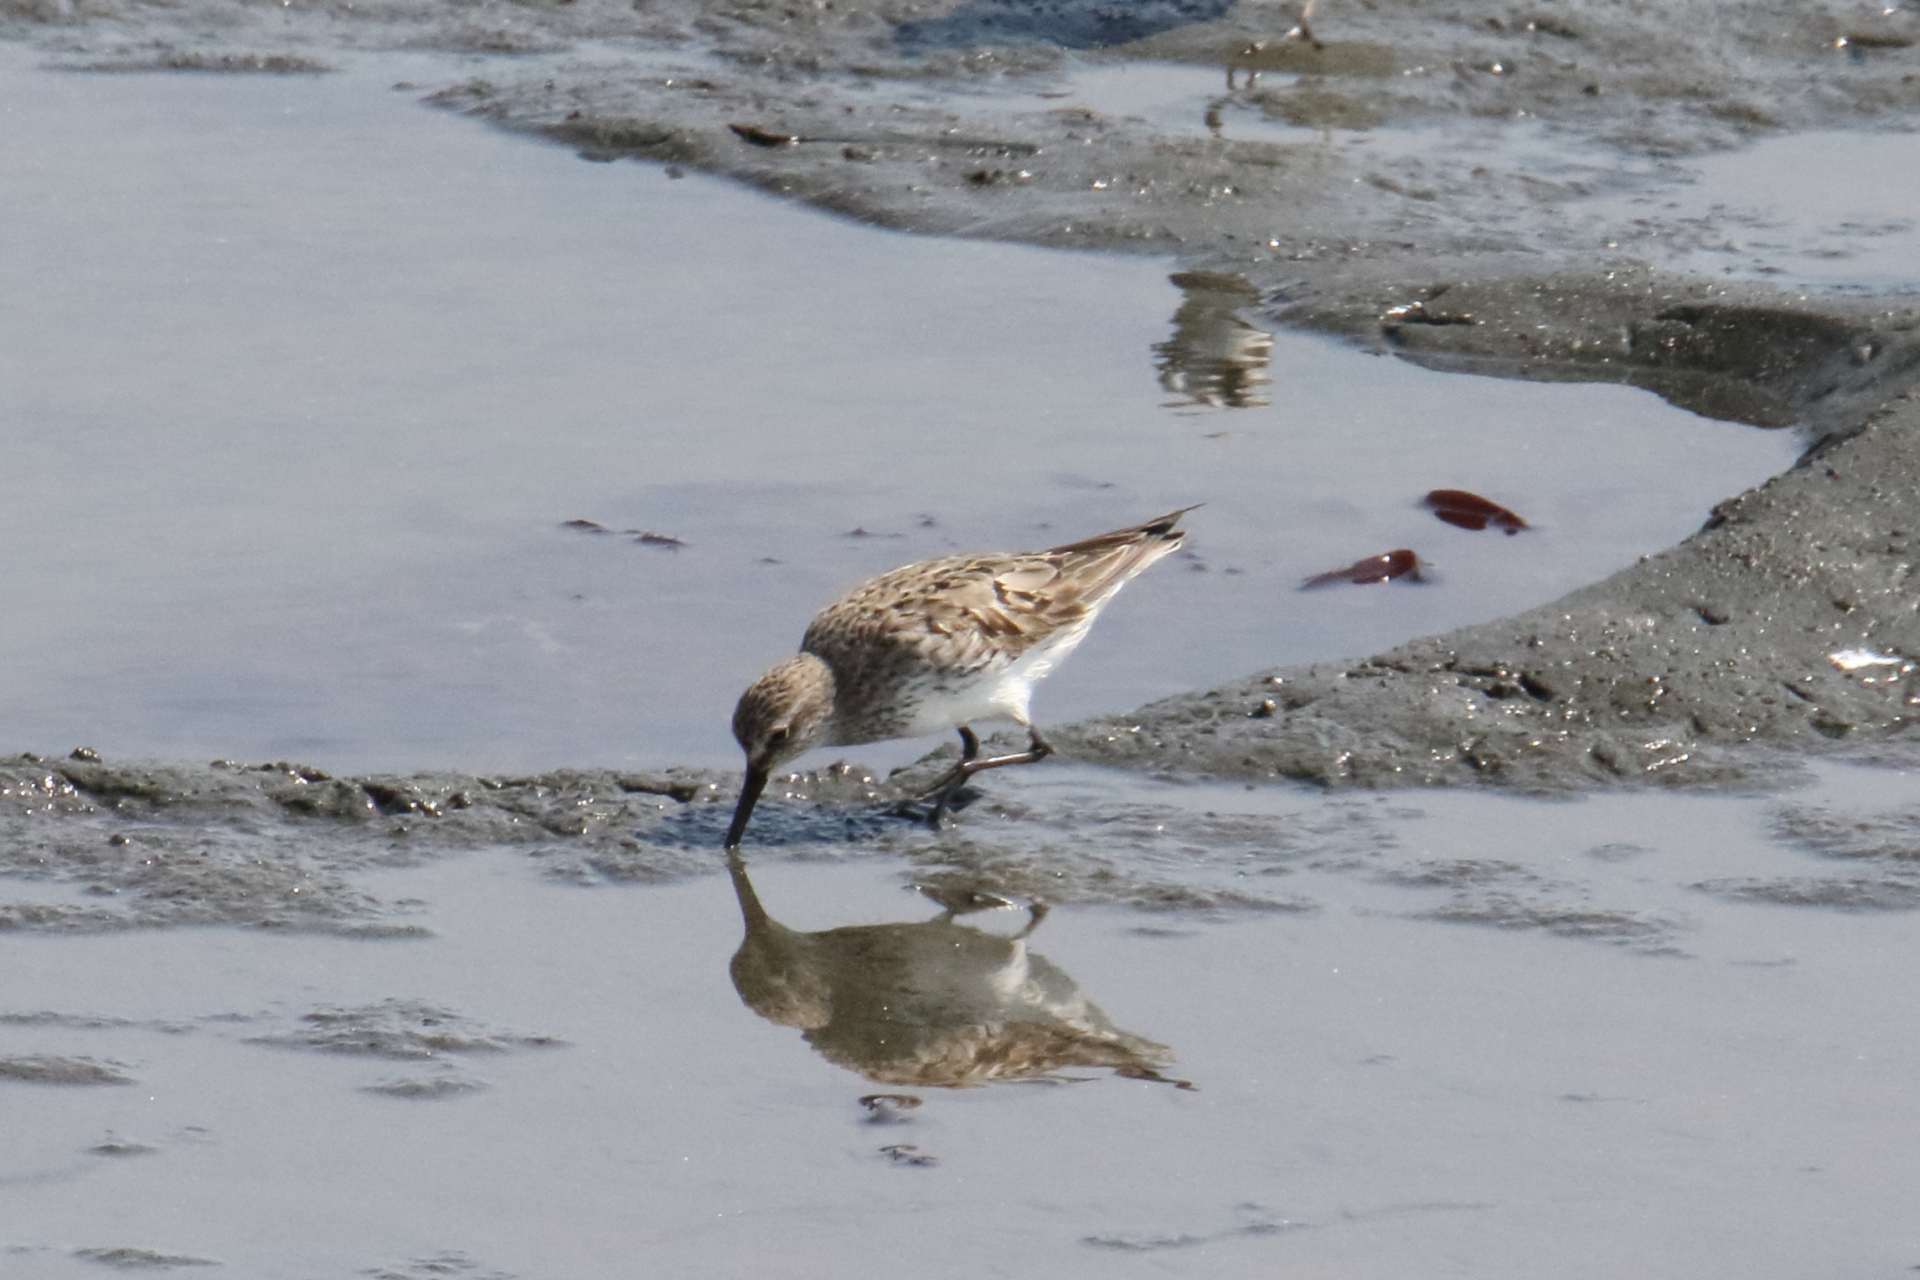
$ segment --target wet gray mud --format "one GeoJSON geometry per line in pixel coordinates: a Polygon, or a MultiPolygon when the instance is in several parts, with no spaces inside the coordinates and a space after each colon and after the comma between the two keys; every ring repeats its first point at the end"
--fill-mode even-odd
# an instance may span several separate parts
{"type": "Polygon", "coordinates": [[[1329,785],[1435,785],[1475,779],[1551,789],[1627,782],[1752,784],[1780,767],[1780,749],[1808,752],[1905,733],[1919,708],[1920,604],[1912,538],[1920,512],[1920,404],[1911,388],[1920,360],[1910,313],[1828,298],[1820,305],[1612,270],[1600,278],[1443,280],[1394,305],[1363,288],[1297,306],[1292,319],[1385,345],[1419,362],[1541,379],[1601,377],[1639,384],[1706,415],[1760,424],[1813,426],[1817,441],[1794,469],[1715,507],[1701,531],[1674,548],[1540,609],[1408,644],[1357,662],[1283,669],[1070,731],[1072,748],[1090,759],[1217,777],[1291,777],[1329,785]]]}
{"type": "Polygon", "coordinates": [[[1130,716],[1076,727],[1064,736],[1084,758],[1215,777],[1296,778],[1331,785],[1436,785],[1476,778],[1547,789],[1628,781],[1755,783],[1781,764],[1779,753],[1903,735],[1920,707],[1915,655],[1920,649],[1912,531],[1920,517],[1920,492],[1908,470],[1920,442],[1920,403],[1904,399],[1871,415],[1861,431],[1813,451],[1800,467],[1716,508],[1706,529],[1678,547],[1552,604],[1497,622],[1413,642],[1362,661],[1274,671],[1203,694],[1165,700],[1130,716]]]}
{"type": "MultiPolygon", "coordinates": [[[[1799,131],[1908,128],[1920,99],[1919,25],[1908,7],[1717,2],[1676,12],[1630,4],[1325,6],[1304,25],[1295,6],[1161,1],[1132,4],[688,3],[463,6],[453,19],[424,5],[13,3],[5,25],[70,67],[309,74],[358,49],[424,49],[470,57],[482,73],[419,86],[432,102],[576,148],[584,157],[696,167],[882,227],[1066,247],[1154,250],[1223,282],[1221,313],[1323,331],[1430,366],[1537,379],[1627,382],[1711,417],[1812,431],[1817,447],[1795,471],[1719,507],[1696,538],[1544,609],[1343,663],[1282,670],[1062,732],[1061,744],[1080,759],[1216,778],[1288,777],[1371,786],[1480,780],[1545,786],[1758,780],[1772,767],[1752,746],[1807,752],[1903,732],[1916,705],[1909,658],[1920,653],[1910,538],[1916,521],[1914,280],[1819,294],[1766,282],[1824,251],[1718,204],[1691,213],[1667,198],[1689,182],[1681,162],[1799,131]],[[1487,128],[1502,132],[1485,147],[1452,145],[1487,128]],[[1120,110],[1091,106],[1127,83],[1120,110]]],[[[1218,362],[1170,350],[1171,385],[1232,405],[1247,353],[1218,362]]]]}
{"type": "Polygon", "coordinates": [[[291,764],[144,770],[76,760],[15,760],[5,767],[6,922],[0,933],[0,1091],[13,1108],[0,1183],[8,1273],[41,1278],[204,1265],[260,1276],[629,1276],[635,1251],[674,1275],[738,1276],[780,1257],[785,1275],[881,1275],[943,1234],[926,1275],[1264,1274],[1279,1260],[1397,1275],[1438,1254],[1479,1258],[1493,1275],[1536,1275],[1542,1258],[1576,1272],[1697,1275],[1731,1255],[1743,1274],[1896,1273],[1913,1265],[1910,1152],[1885,1136],[1911,1123],[1912,998],[1884,977],[1916,962],[1911,912],[1920,900],[1920,796],[1898,758],[1822,763],[1791,797],[1621,791],[1547,802],[1471,787],[1390,794],[1141,781],[1117,796],[1110,771],[1065,765],[1000,780],[943,836],[878,814],[888,783],[837,770],[791,780],[745,862],[713,875],[728,804],[720,779],[579,772],[520,778],[331,778],[291,764]]]}

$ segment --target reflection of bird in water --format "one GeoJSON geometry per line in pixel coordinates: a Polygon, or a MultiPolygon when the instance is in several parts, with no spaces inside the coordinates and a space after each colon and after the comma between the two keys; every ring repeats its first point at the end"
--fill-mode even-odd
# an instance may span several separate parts
{"type": "Polygon", "coordinates": [[[1124,1077],[1193,1086],[1161,1076],[1158,1068],[1172,1060],[1167,1047],[1117,1029],[1062,971],[1027,948],[1027,940],[1046,915],[1043,904],[1033,904],[1027,926],[1013,937],[990,934],[956,922],[954,909],[925,922],[844,927],[813,933],[796,932],[771,919],[758,899],[738,855],[727,859],[747,932],[730,965],[734,985],[748,1007],[773,1023],[800,1028],[819,1054],[880,1084],[926,1087],[968,1087],[996,1080],[1040,1078],[1070,1068],[1107,1068],[1124,1077]]]}
{"type": "Polygon", "coordinates": [[[1271,383],[1264,370],[1271,361],[1272,335],[1243,320],[1238,311],[1259,302],[1259,290],[1241,276],[1208,272],[1184,272],[1169,277],[1186,295],[1174,318],[1174,336],[1153,347],[1162,387],[1193,402],[1231,408],[1258,407],[1271,402],[1259,389],[1271,383]]]}
{"type": "Polygon", "coordinates": [[[797,656],[772,668],[747,688],[736,708],[732,728],[747,757],[746,777],[725,845],[736,849],[771,770],[816,746],[857,744],[959,729],[963,759],[928,791],[933,826],[965,781],[985,769],[1040,760],[1052,752],[1028,718],[1031,689],[1077,646],[1102,608],[1127,581],[1179,546],[1184,533],[1175,527],[1187,508],[1139,525],[1041,552],[958,555],[920,562],[883,574],[822,611],[809,626],[797,656]],[[982,759],[970,723],[987,718],[1009,718],[1028,730],[1031,744],[1026,752],[982,759]]]}

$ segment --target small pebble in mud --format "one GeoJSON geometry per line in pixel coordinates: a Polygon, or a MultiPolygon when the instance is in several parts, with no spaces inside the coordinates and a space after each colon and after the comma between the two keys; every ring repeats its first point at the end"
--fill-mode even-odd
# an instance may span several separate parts
{"type": "Polygon", "coordinates": [[[1265,699],[1248,714],[1249,718],[1270,718],[1275,715],[1277,708],[1276,703],[1271,699],[1265,699]]]}
{"type": "MultiPolygon", "coordinates": [[[[1864,32],[1851,32],[1836,40],[1836,47],[1862,49],[1903,49],[1912,47],[1916,42],[1913,38],[1899,34],[1864,32]]],[[[1894,11],[1890,8],[1882,12],[1890,14],[1894,11]]]]}
{"type": "Polygon", "coordinates": [[[908,1123],[908,1118],[903,1113],[919,1108],[923,1100],[914,1095],[900,1094],[874,1094],[862,1096],[858,1101],[868,1112],[868,1124],[889,1124],[908,1123]]]}
{"type": "Polygon", "coordinates": [[[919,1154],[917,1146],[910,1144],[895,1144],[880,1149],[882,1153],[891,1157],[896,1163],[916,1167],[929,1167],[938,1164],[937,1156],[919,1154]]]}
{"type": "Polygon", "coordinates": [[[386,1080],[362,1086],[360,1092],[407,1099],[434,1099],[452,1097],[483,1090],[487,1087],[483,1082],[461,1077],[442,1076],[425,1079],[403,1078],[386,1080]]]}
{"type": "Polygon", "coordinates": [[[1460,528],[1476,531],[1484,530],[1490,526],[1501,530],[1510,536],[1530,528],[1527,522],[1509,509],[1468,491],[1453,489],[1436,489],[1428,493],[1422,501],[1440,520],[1460,528]]]}
{"type": "Polygon", "coordinates": [[[99,762],[101,758],[99,754],[95,749],[88,747],[77,747],[70,752],[70,759],[87,762],[99,762]]]}
{"type": "MultiPolygon", "coordinates": [[[[1384,332],[1393,334],[1406,325],[1467,326],[1477,325],[1480,321],[1471,313],[1445,311],[1428,307],[1425,301],[1416,301],[1386,309],[1381,318],[1381,326],[1384,332]]],[[[1477,177],[1485,171],[1475,170],[1477,177]]]]}
{"type": "Polygon", "coordinates": [[[74,1251],[74,1257],[109,1267],[130,1270],[168,1269],[186,1267],[215,1267],[221,1265],[217,1260],[187,1255],[172,1255],[139,1248],[116,1247],[112,1248],[85,1248],[74,1251]]]}
{"type": "Polygon", "coordinates": [[[0,1080],[60,1085],[120,1085],[134,1083],[133,1078],[120,1071],[118,1063],[105,1063],[86,1057],[63,1057],[51,1055],[26,1055],[0,1058],[0,1080]]]}
{"type": "Polygon", "coordinates": [[[1403,577],[1412,582],[1425,582],[1423,563],[1411,549],[1399,549],[1360,560],[1346,567],[1309,577],[1301,584],[1303,590],[1343,584],[1363,585],[1383,582],[1403,577]]]}
{"type": "Polygon", "coordinates": [[[728,128],[743,140],[753,145],[764,147],[778,147],[796,144],[801,140],[797,136],[764,129],[754,125],[729,124],[728,128]]]}
{"type": "Polygon", "coordinates": [[[672,550],[680,549],[687,545],[684,540],[676,536],[643,530],[637,534],[636,541],[641,544],[661,547],[672,550]]]}

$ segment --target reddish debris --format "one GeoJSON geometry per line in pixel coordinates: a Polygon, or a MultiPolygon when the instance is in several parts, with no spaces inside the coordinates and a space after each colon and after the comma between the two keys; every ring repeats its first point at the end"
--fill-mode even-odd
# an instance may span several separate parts
{"type": "Polygon", "coordinates": [[[688,545],[680,538],[672,535],[642,530],[637,532],[636,542],[643,544],[662,547],[672,550],[676,550],[688,545]]]}
{"type": "Polygon", "coordinates": [[[1383,582],[1402,577],[1415,582],[1425,581],[1421,573],[1422,563],[1417,555],[1410,549],[1398,549],[1387,553],[1362,559],[1344,568],[1309,577],[1302,583],[1302,590],[1344,584],[1362,585],[1383,582]]]}
{"type": "Polygon", "coordinates": [[[1426,495],[1423,504],[1434,511],[1439,519],[1461,528],[1479,531],[1491,526],[1500,529],[1510,536],[1531,526],[1513,511],[1468,491],[1453,489],[1436,489],[1426,495]]]}
{"type": "Polygon", "coordinates": [[[753,145],[770,148],[793,145],[801,141],[797,136],[766,129],[753,125],[729,124],[729,129],[743,140],[753,145]]]}

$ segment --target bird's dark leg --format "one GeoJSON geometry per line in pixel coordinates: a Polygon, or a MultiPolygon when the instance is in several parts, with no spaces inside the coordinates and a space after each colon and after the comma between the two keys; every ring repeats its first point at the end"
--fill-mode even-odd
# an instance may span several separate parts
{"type": "Polygon", "coordinates": [[[1008,765],[1034,763],[1054,754],[1054,748],[1043,739],[1036,728],[1029,726],[1030,746],[1027,751],[989,759],[977,759],[964,765],[969,777],[984,770],[1008,765]]]}
{"type": "Polygon", "coordinates": [[[961,725],[958,730],[962,744],[962,754],[959,762],[938,780],[923,798],[933,800],[933,806],[926,819],[933,830],[939,830],[946,811],[952,799],[965,784],[969,776],[969,768],[979,755],[980,746],[978,738],[969,726],[961,725]]]}
{"type": "Polygon", "coordinates": [[[1054,753],[1054,748],[1042,738],[1037,729],[1029,724],[1030,745],[1028,751],[996,757],[978,758],[979,744],[976,736],[966,726],[960,729],[963,742],[963,758],[924,797],[934,801],[933,808],[928,817],[929,826],[938,831],[948,805],[963,786],[975,775],[989,769],[1012,765],[1037,762],[1054,753]]]}

